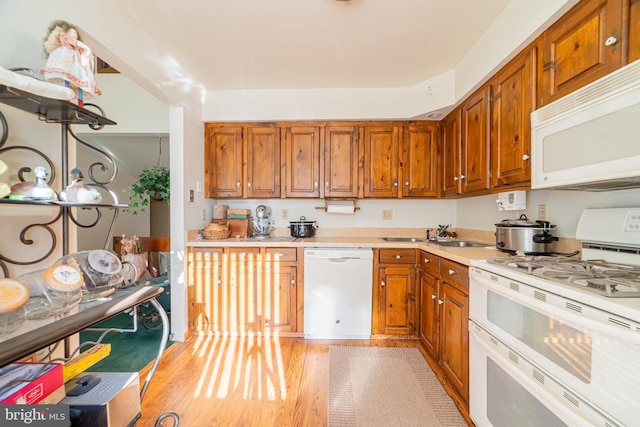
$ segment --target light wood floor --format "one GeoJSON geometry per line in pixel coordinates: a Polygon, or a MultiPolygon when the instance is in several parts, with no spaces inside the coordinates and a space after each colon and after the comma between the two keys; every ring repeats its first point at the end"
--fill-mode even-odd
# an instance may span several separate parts
{"type": "MultiPolygon", "coordinates": [[[[402,339],[318,341],[300,338],[266,337],[257,336],[253,337],[193,337],[185,343],[176,342],[165,352],[142,401],[142,417],[136,425],[140,427],[154,426],[157,417],[165,411],[175,411],[180,417],[180,426],[194,427],[217,426],[324,426],[327,422],[327,410],[329,365],[328,350],[330,344],[358,346],[420,347],[419,341],[402,339]]],[[[164,424],[171,427],[171,420],[166,419],[164,424]]],[[[141,381],[146,377],[143,370],[141,381]]]]}

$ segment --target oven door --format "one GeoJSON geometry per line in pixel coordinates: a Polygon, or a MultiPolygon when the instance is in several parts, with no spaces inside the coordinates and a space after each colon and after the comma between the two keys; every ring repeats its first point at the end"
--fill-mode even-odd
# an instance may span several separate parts
{"type": "Polygon", "coordinates": [[[469,327],[470,370],[470,415],[477,427],[543,426],[549,427],[594,425],[601,426],[615,426],[620,424],[610,419],[513,350],[471,320],[469,327]]]}
{"type": "Polygon", "coordinates": [[[472,268],[470,272],[470,316],[474,321],[511,348],[547,372],[558,381],[603,411],[625,424],[632,425],[636,423],[640,407],[640,393],[636,392],[640,374],[640,327],[626,320],[588,306],[484,270],[472,268]]]}

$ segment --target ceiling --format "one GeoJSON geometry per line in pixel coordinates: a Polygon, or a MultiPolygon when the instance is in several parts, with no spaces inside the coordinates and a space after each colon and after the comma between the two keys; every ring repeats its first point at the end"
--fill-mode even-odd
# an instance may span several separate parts
{"type": "MultiPolygon", "coordinates": [[[[187,81],[205,90],[345,88],[379,88],[411,86],[454,69],[511,0],[254,0],[113,0],[122,13],[130,19],[138,37],[128,42],[135,49],[137,40],[151,40],[155,49],[145,49],[142,54],[150,63],[161,64],[162,72],[138,70],[149,78],[156,87],[187,81]]],[[[109,53],[105,51],[103,59],[109,61],[109,53]]]]}

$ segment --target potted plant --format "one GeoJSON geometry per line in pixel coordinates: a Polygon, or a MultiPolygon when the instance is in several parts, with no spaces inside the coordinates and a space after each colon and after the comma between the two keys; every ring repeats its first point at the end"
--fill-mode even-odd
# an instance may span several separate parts
{"type": "Polygon", "coordinates": [[[130,185],[127,190],[130,199],[129,208],[125,211],[137,216],[138,212],[145,212],[145,208],[149,205],[149,199],[168,203],[170,199],[170,171],[168,167],[155,165],[142,170],[138,178],[138,181],[130,185]]]}

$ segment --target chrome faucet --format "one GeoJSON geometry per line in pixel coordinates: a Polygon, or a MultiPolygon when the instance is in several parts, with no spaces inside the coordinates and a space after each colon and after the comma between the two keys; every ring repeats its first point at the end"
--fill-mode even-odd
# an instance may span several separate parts
{"type": "Polygon", "coordinates": [[[431,228],[427,228],[426,231],[426,240],[432,240],[431,233],[434,230],[431,228]]]}

